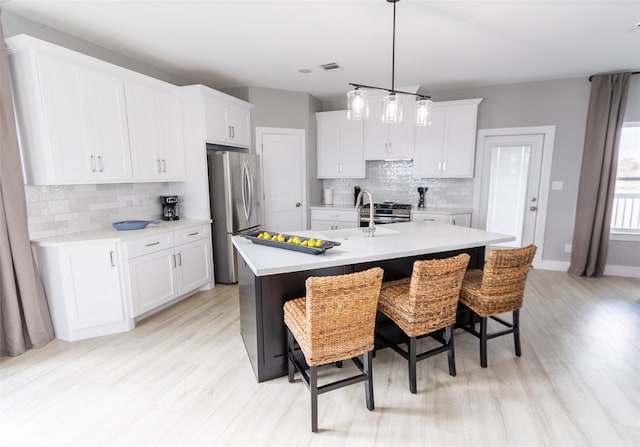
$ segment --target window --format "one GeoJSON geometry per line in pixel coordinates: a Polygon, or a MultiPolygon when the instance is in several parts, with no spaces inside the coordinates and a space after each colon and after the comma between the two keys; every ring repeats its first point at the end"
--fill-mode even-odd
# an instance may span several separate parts
{"type": "Polygon", "coordinates": [[[611,223],[611,233],[640,235],[640,122],[630,122],[623,125],[618,155],[617,175],[611,223]]]}

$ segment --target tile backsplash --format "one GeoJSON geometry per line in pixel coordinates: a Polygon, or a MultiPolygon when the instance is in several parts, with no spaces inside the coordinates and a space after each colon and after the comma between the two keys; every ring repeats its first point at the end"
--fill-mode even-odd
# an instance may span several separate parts
{"type": "Polygon", "coordinates": [[[473,208],[473,191],[474,183],[473,179],[420,179],[412,177],[412,161],[366,161],[367,179],[323,179],[323,188],[333,188],[333,205],[354,205],[354,187],[358,186],[371,192],[375,202],[390,201],[401,203],[408,203],[416,207],[419,199],[417,189],[420,186],[429,188],[424,198],[427,207],[440,207],[473,208]]]}
{"type": "Polygon", "coordinates": [[[135,183],[129,184],[82,185],[48,186],[39,186],[25,185],[30,239],[35,239],[52,236],[57,236],[110,227],[112,222],[132,219],[159,220],[161,215],[160,195],[169,194],[169,183],[135,183]]]}

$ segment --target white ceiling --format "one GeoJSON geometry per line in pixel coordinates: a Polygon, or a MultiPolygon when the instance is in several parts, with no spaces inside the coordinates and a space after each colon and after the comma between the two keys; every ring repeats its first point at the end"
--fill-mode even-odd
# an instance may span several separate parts
{"type": "MultiPolygon", "coordinates": [[[[384,0],[206,1],[54,1],[11,0],[2,4],[4,9],[200,83],[219,89],[247,85],[309,92],[322,100],[339,97],[347,91],[349,82],[385,87],[391,87],[392,4],[384,0]],[[318,65],[335,61],[343,67],[341,71],[324,73],[318,65]],[[310,74],[298,73],[299,68],[311,68],[310,74]]],[[[586,76],[596,73],[627,69],[640,70],[640,30],[634,28],[640,23],[640,1],[510,1],[402,0],[397,5],[396,86],[420,85],[423,93],[446,89],[586,76]]]]}

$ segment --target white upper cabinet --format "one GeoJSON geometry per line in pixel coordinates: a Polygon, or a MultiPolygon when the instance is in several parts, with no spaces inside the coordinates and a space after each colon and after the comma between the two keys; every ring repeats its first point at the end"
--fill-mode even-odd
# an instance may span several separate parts
{"type": "Polygon", "coordinates": [[[363,120],[347,120],[346,111],[336,111],[332,112],[322,112],[316,113],[317,131],[317,178],[365,178],[365,171],[363,137],[363,120]]]}
{"type": "Polygon", "coordinates": [[[180,99],[177,87],[158,80],[143,83],[130,81],[125,81],[125,94],[127,107],[132,158],[133,174],[136,179],[153,181],[184,180],[185,174],[185,162],[181,120],[180,99]]]}
{"type": "Polygon", "coordinates": [[[11,74],[26,183],[48,185],[115,183],[184,179],[184,148],[178,87],[23,34],[6,39],[9,52],[11,74]]]}
{"type": "Polygon", "coordinates": [[[433,103],[432,110],[431,126],[416,128],[416,134],[413,171],[414,177],[423,178],[473,178],[477,122],[477,112],[478,106],[482,98],[465,100],[433,103]]]}
{"type": "Polygon", "coordinates": [[[205,133],[206,141],[210,143],[250,148],[251,142],[250,112],[252,105],[246,102],[226,94],[207,88],[203,88],[202,92],[204,100],[205,126],[205,133]]]}
{"type": "Polygon", "coordinates": [[[123,81],[110,71],[96,69],[91,59],[85,62],[73,54],[57,55],[42,51],[32,51],[22,45],[31,43],[22,39],[15,40],[18,46],[14,47],[12,38],[7,40],[9,47],[19,51],[10,55],[12,64],[12,77],[27,183],[39,184],[107,183],[130,180],[132,175],[124,95],[123,81]]]}
{"type": "Polygon", "coordinates": [[[403,120],[399,123],[390,124],[382,123],[381,119],[382,113],[382,96],[377,95],[369,97],[369,116],[364,122],[364,152],[365,160],[378,160],[413,159],[414,137],[415,128],[413,113],[414,96],[401,95],[403,100],[403,120]]]}

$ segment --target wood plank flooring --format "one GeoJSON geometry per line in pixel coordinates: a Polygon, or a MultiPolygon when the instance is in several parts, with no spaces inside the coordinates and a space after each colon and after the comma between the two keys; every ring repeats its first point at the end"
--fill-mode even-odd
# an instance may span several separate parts
{"type": "MultiPolygon", "coordinates": [[[[239,332],[237,286],[217,285],[213,291],[203,292],[141,322],[132,332],[76,342],[54,341],[48,345],[15,358],[0,359],[0,446],[19,446],[413,446],[640,446],[640,279],[613,277],[593,279],[575,278],[565,273],[535,270],[530,273],[521,319],[523,357],[514,356],[512,336],[489,340],[488,369],[479,367],[478,339],[462,331],[455,331],[457,378],[448,375],[446,354],[418,363],[418,395],[409,394],[406,362],[389,349],[379,351],[374,361],[375,411],[366,411],[363,385],[356,385],[319,396],[319,434],[310,432],[309,393],[299,379],[290,385],[284,377],[260,384],[256,383],[239,332]]],[[[331,367],[322,369],[323,377],[349,373],[331,367]]]]}

